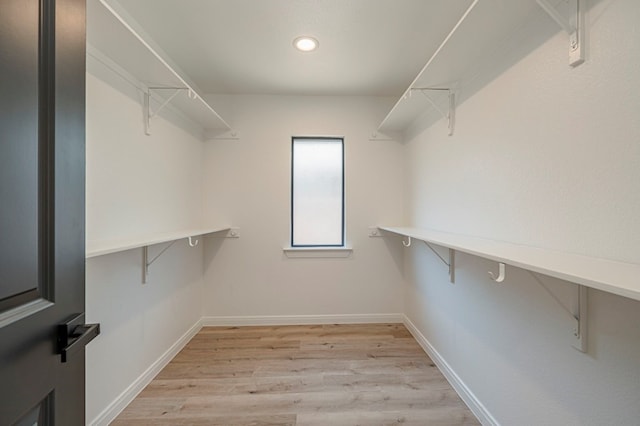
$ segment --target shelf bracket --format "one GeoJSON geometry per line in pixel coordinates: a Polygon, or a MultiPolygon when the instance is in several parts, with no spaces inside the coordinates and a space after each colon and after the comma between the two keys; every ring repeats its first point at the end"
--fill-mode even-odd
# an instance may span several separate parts
{"type": "Polygon", "coordinates": [[[455,250],[450,248],[448,249],[449,253],[449,261],[447,262],[433,247],[433,246],[426,241],[423,241],[428,248],[448,267],[448,272],[451,284],[455,284],[455,250]]]}
{"type": "MultiPolygon", "coordinates": [[[[142,283],[145,284],[147,283],[147,279],[149,275],[149,267],[160,257],[173,245],[179,240],[174,240],[168,243],[156,256],[149,260],[148,246],[142,246],[142,283]]],[[[197,239],[194,240],[195,236],[188,236],[187,239],[190,247],[197,247],[199,240],[197,239]]]]}
{"type": "Polygon", "coordinates": [[[410,88],[409,94],[414,90],[420,91],[422,94],[433,107],[437,111],[441,114],[442,117],[448,120],[448,135],[452,137],[454,129],[455,113],[455,93],[449,88],[434,88],[426,87],[424,88],[410,88]],[[444,91],[448,92],[448,112],[445,113],[437,104],[426,92],[430,91],[444,91]]]}
{"type": "Polygon", "coordinates": [[[149,259],[148,250],[148,246],[142,246],[142,253],[143,257],[142,261],[143,265],[142,276],[142,283],[146,285],[149,272],[149,267],[163,254],[177,241],[172,241],[165,247],[154,257],[150,261],[149,259]]]}
{"type": "Polygon", "coordinates": [[[144,94],[144,107],[145,129],[145,135],[151,135],[151,120],[157,116],[160,112],[163,109],[182,91],[186,90],[190,99],[196,99],[197,97],[194,91],[186,87],[148,87],[146,92],[144,94]],[[151,106],[152,91],[160,91],[162,90],[173,90],[172,94],[162,102],[160,106],[153,112],[151,106]]]}
{"type": "Polygon", "coordinates": [[[584,0],[566,0],[556,1],[554,5],[548,0],[536,0],[539,6],[569,35],[569,65],[575,67],[583,63],[585,59],[585,21],[584,0]],[[568,9],[568,18],[558,8],[563,5],[568,9]]]}
{"type": "Polygon", "coordinates": [[[582,352],[587,352],[587,313],[588,301],[587,297],[588,289],[584,285],[576,284],[577,293],[576,294],[576,308],[573,310],[567,307],[544,283],[534,272],[528,271],[536,283],[548,293],[553,299],[570,317],[573,323],[572,332],[573,337],[572,346],[582,352]]]}

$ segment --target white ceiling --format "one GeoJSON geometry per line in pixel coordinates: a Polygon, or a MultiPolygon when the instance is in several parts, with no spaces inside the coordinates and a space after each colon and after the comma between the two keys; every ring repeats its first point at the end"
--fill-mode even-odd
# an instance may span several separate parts
{"type": "Polygon", "coordinates": [[[118,0],[119,4],[204,93],[241,94],[368,95],[401,95],[473,0],[118,0]],[[292,47],[293,38],[301,35],[311,35],[319,39],[320,49],[311,53],[300,53],[292,47]]]}

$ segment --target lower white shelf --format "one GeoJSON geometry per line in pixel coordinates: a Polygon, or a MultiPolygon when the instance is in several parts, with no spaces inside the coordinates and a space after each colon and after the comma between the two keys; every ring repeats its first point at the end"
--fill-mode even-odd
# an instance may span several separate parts
{"type": "Polygon", "coordinates": [[[640,265],[561,252],[508,243],[417,228],[378,226],[381,230],[423,241],[524,269],[600,290],[640,301],[640,265]]]}
{"type": "Polygon", "coordinates": [[[220,227],[212,227],[208,228],[184,230],[173,232],[139,236],[126,239],[115,240],[87,241],[86,246],[86,258],[90,258],[142,247],[173,241],[185,238],[200,236],[224,231],[229,232],[233,232],[231,226],[224,226],[220,227]]]}

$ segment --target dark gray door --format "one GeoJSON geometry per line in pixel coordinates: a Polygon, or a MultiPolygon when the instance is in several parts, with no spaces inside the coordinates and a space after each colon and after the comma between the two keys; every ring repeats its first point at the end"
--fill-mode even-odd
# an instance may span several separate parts
{"type": "Polygon", "coordinates": [[[79,425],[85,423],[84,382],[85,366],[83,345],[100,331],[96,328],[82,325],[84,309],[84,286],[85,42],[85,0],[0,0],[0,425],[32,425],[36,424],[79,425]],[[68,335],[64,335],[58,325],[68,323],[68,335]]]}

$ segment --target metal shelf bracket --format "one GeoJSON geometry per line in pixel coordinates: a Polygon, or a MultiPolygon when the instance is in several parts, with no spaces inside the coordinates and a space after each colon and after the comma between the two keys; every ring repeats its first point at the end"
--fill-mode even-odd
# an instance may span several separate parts
{"type": "Polygon", "coordinates": [[[163,109],[182,91],[186,90],[189,98],[192,99],[196,99],[197,95],[194,91],[186,87],[148,87],[146,92],[144,94],[144,107],[145,129],[145,135],[151,135],[151,120],[157,116],[160,112],[163,109]],[[151,97],[152,91],[161,91],[163,90],[173,90],[172,94],[162,102],[160,105],[154,112],[151,107],[151,97]]]}
{"type": "MultiPolygon", "coordinates": [[[[451,283],[455,283],[455,250],[450,248],[448,249],[449,255],[449,261],[448,261],[436,251],[430,243],[424,240],[420,240],[430,249],[431,249],[436,256],[448,267],[448,272],[451,283]]],[[[368,228],[368,237],[385,237],[384,233],[376,226],[372,226],[368,228]]],[[[410,247],[412,243],[412,237],[407,236],[407,240],[402,239],[402,243],[404,247],[410,247]]]]}
{"type": "Polygon", "coordinates": [[[449,261],[447,262],[427,241],[423,241],[428,248],[448,267],[448,272],[451,284],[455,284],[455,250],[450,248],[448,249],[449,253],[449,261]]]}
{"type": "MultiPolygon", "coordinates": [[[[149,274],[149,267],[171,247],[177,240],[173,240],[166,245],[156,256],[149,260],[148,246],[142,246],[142,283],[146,285],[149,274]]],[[[200,241],[192,236],[187,237],[188,243],[190,247],[196,247],[200,241]]]]}
{"type": "Polygon", "coordinates": [[[149,267],[163,254],[176,242],[176,240],[172,241],[159,252],[156,256],[149,260],[148,250],[148,246],[142,246],[142,254],[143,258],[142,261],[143,265],[142,276],[142,283],[146,285],[149,272],[149,267]]]}
{"type": "Polygon", "coordinates": [[[409,92],[409,96],[411,96],[412,91],[416,90],[420,92],[434,108],[437,111],[442,115],[442,117],[448,120],[448,135],[452,136],[454,131],[455,113],[455,94],[451,88],[434,88],[427,87],[423,88],[411,88],[409,92]],[[448,111],[445,113],[437,104],[426,92],[430,91],[444,91],[448,92],[448,111]]]}
{"type": "Polygon", "coordinates": [[[569,35],[569,65],[575,67],[583,63],[585,59],[585,8],[584,4],[585,0],[565,0],[555,1],[553,5],[550,0],[536,0],[539,6],[569,35]]]}
{"type": "Polygon", "coordinates": [[[533,277],[535,282],[541,286],[570,317],[573,323],[572,330],[573,339],[572,346],[582,352],[587,352],[587,326],[588,288],[580,284],[576,284],[576,307],[573,309],[568,308],[544,283],[534,272],[528,270],[529,274],[533,277]]]}

